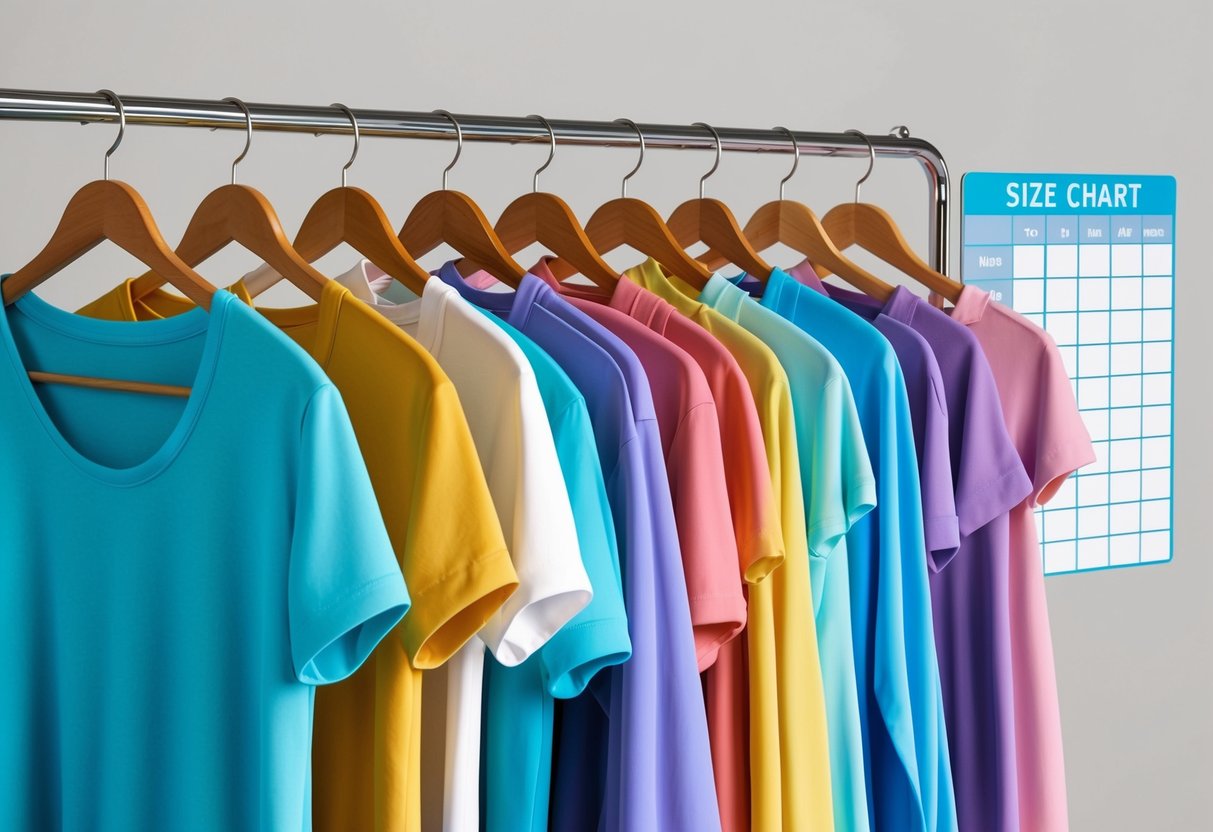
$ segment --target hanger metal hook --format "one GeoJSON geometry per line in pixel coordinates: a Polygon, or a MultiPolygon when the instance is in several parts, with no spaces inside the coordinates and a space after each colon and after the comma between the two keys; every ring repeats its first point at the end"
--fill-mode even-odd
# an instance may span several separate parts
{"type": "Polygon", "coordinates": [[[360,147],[360,131],[357,119],[353,111],[347,106],[339,102],[334,102],[331,106],[341,110],[349,119],[352,126],[354,141],[353,149],[348,161],[343,167],[341,173],[341,187],[347,187],[347,175],[348,171],[353,164],[358,154],[360,147]]]}
{"type": "Polygon", "coordinates": [[[645,156],[645,139],[643,133],[635,121],[627,118],[614,119],[614,123],[629,125],[637,134],[639,150],[639,155],[638,160],[633,169],[622,178],[621,185],[621,197],[626,198],[628,181],[638,172],[643,164],[645,156]]]}
{"type": "Polygon", "coordinates": [[[457,146],[455,154],[442,173],[442,190],[447,190],[448,186],[448,174],[455,166],[459,160],[463,149],[463,136],[462,127],[452,113],[444,109],[436,109],[431,112],[445,117],[453,124],[456,134],[457,146]]]}
{"type": "Polygon", "coordinates": [[[109,181],[109,162],[112,155],[120,145],[124,137],[126,126],[126,117],[124,105],[116,93],[108,89],[97,90],[97,95],[102,95],[114,106],[117,111],[119,122],[119,131],[113,143],[106,152],[104,156],[104,179],[109,181]]]}
{"type": "Polygon", "coordinates": [[[547,130],[549,135],[549,155],[543,165],[534,172],[533,177],[532,192],[538,192],[539,188],[539,180],[540,174],[546,170],[552,163],[555,156],[557,143],[553,128],[550,122],[543,116],[536,114],[530,114],[527,118],[534,118],[541,122],[547,130]]]}
{"type": "Polygon", "coordinates": [[[235,97],[227,97],[222,100],[231,103],[241,110],[245,116],[246,130],[246,140],[244,148],[231,164],[231,184],[236,184],[236,174],[238,165],[245,159],[251,147],[253,131],[253,121],[250,109],[243,101],[235,97]]]}
{"type": "Polygon", "coordinates": [[[706,128],[713,135],[715,142],[715,159],[711,168],[700,178],[699,191],[699,198],[704,199],[706,180],[712,176],[717,170],[720,164],[722,156],[722,143],[721,138],[717,130],[707,123],[701,122],[695,122],[693,126],[706,128]]]}
{"type": "Polygon", "coordinates": [[[794,176],[797,171],[800,159],[799,144],[793,132],[788,128],[781,126],[777,126],[772,129],[781,132],[787,135],[791,143],[794,156],[793,164],[787,175],[780,180],[779,187],[779,200],[784,201],[785,187],[787,182],[794,176]]]}
{"type": "Polygon", "coordinates": [[[869,152],[869,164],[867,169],[863,176],[856,182],[855,189],[855,202],[858,203],[860,198],[861,186],[870,176],[873,170],[876,157],[875,149],[871,140],[863,133],[857,130],[845,130],[845,134],[855,135],[859,137],[867,144],[869,152]]]}

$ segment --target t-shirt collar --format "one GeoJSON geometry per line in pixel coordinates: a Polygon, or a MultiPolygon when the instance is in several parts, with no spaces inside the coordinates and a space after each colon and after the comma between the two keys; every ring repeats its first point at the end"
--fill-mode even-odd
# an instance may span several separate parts
{"type": "Polygon", "coordinates": [[[741,308],[747,296],[745,292],[736,286],[720,273],[716,272],[712,274],[699,297],[701,301],[736,320],[740,314],[741,308]]]}
{"type": "Polygon", "coordinates": [[[824,295],[828,294],[826,287],[814,270],[808,258],[786,270],[788,274],[802,284],[824,295]]]}
{"type": "Polygon", "coordinates": [[[959,297],[949,313],[953,319],[962,324],[969,325],[981,320],[991,300],[991,294],[987,291],[982,290],[970,285],[965,285],[962,289],[959,297]]]}
{"type": "Polygon", "coordinates": [[[903,285],[897,285],[881,311],[889,317],[907,324],[911,323],[920,300],[917,296],[903,285]]]}
{"type": "Polygon", "coordinates": [[[373,266],[364,260],[334,280],[359,299],[375,307],[378,312],[411,335],[432,355],[441,338],[442,326],[448,303],[457,292],[441,280],[432,279],[426,282],[420,298],[387,276],[377,274],[373,266]],[[383,295],[390,288],[395,289],[401,296],[411,298],[402,302],[394,302],[383,295]]]}

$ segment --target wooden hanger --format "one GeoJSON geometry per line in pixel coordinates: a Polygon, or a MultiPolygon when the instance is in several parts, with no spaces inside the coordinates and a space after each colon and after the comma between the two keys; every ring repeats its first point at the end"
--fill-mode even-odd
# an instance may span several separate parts
{"type": "Polygon", "coordinates": [[[539,176],[553,162],[556,145],[555,135],[548,120],[539,115],[531,115],[546,126],[550,139],[550,151],[547,161],[533,174],[533,191],[517,198],[503,211],[495,226],[495,231],[506,251],[513,254],[534,243],[539,243],[604,290],[611,291],[618,281],[618,273],[601,258],[571,208],[557,195],[538,191],[539,176]]]}
{"type": "MultiPolygon", "coordinates": [[[[635,122],[629,119],[616,119],[617,123],[629,124],[636,131],[639,139],[640,155],[636,166],[622,179],[622,196],[609,201],[596,210],[585,227],[586,234],[594,249],[601,255],[626,245],[657,261],[671,274],[698,289],[704,288],[712,272],[689,255],[674,236],[658,212],[650,205],[640,200],[626,196],[627,182],[643,165],[645,149],[643,135],[635,122]]],[[[548,263],[556,280],[562,280],[576,273],[576,267],[561,258],[548,263]]]]}
{"type": "Polygon", "coordinates": [[[730,209],[721,201],[704,197],[705,181],[718,170],[722,154],[721,140],[717,131],[706,123],[698,122],[694,124],[712,132],[716,142],[716,156],[712,168],[700,178],[699,198],[682,203],[668,218],[668,225],[675,238],[684,249],[698,242],[705,243],[712,250],[760,280],[765,280],[773,270],[754,249],[742,231],[730,209]]]}
{"type": "MultiPolygon", "coordinates": [[[[327,278],[316,270],[291,246],[268,199],[256,189],[235,183],[237,166],[249,152],[252,135],[252,118],[248,107],[238,99],[226,98],[244,112],[246,119],[246,144],[244,150],[232,163],[232,182],[209,193],[195,211],[176,250],[177,255],[188,264],[196,266],[233,242],[237,243],[259,257],[270,267],[315,300],[319,302],[327,278]]],[[[131,293],[134,299],[142,298],[163,284],[165,278],[153,270],[132,282],[131,293]]]]}
{"type": "MultiPolygon", "coordinates": [[[[799,147],[793,133],[785,128],[774,128],[786,132],[792,142],[794,157],[792,169],[780,182],[779,199],[765,204],[756,211],[744,228],[744,234],[759,252],[780,242],[807,256],[814,265],[819,263],[871,297],[881,300],[888,300],[895,288],[851,261],[841,253],[812,210],[802,203],[784,199],[785,185],[797,171],[799,160],[799,147]]],[[[718,269],[728,258],[712,250],[704,261],[718,269]]]]}
{"type": "MultiPolygon", "coordinates": [[[[827,212],[822,223],[826,232],[840,250],[856,245],[876,256],[913,278],[933,292],[955,303],[963,289],[963,284],[949,278],[932,268],[915,253],[890,215],[876,205],[859,202],[860,187],[870,175],[875,161],[875,149],[864,134],[849,130],[845,132],[859,135],[869,142],[870,159],[868,170],[857,184],[854,202],[838,205],[827,212]]],[[[823,277],[834,271],[824,262],[817,273],[823,277]]],[[[816,270],[818,264],[810,258],[816,270]]]]}
{"type": "MultiPolygon", "coordinates": [[[[103,90],[98,93],[106,96],[118,110],[120,128],[117,139],[105,154],[104,178],[85,184],[70,200],[51,238],[34,258],[2,282],[3,304],[7,306],[38,286],[105,240],[109,240],[164,276],[166,280],[201,307],[209,309],[216,288],[193,270],[176,255],[162,237],[143,198],[131,185],[109,178],[109,158],[121,143],[125,129],[125,111],[119,98],[111,91],[103,90]]],[[[175,396],[188,396],[191,388],[173,385],[37,371],[29,371],[30,380],[39,382],[175,396]]]]}
{"type": "MultiPolygon", "coordinates": [[[[353,112],[346,106],[338,103],[333,106],[342,110],[350,119],[353,128],[354,149],[341,174],[342,186],[328,191],[315,202],[305,217],[294,241],[294,248],[307,262],[313,262],[343,243],[348,244],[377,267],[419,295],[429,275],[410,255],[400,242],[381,205],[367,191],[347,185],[347,173],[357,156],[360,144],[359,126],[353,112]]],[[[246,281],[245,286],[251,297],[259,294],[282,279],[277,272],[262,280],[246,281]]]]}
{"type": "Polygon", "coordinates": [[[454,158],[443,171],[442,190],[432,192],[421,199],[407,217],[398,235],[400,243],[415,257],[421,257],[445,242],[462,255],[511,287],[517,288],[526,272],[510,255],[481,210],[471,198],[460,192],[447,189],[448,174],[460,157],[463,145],[462,129],[453,115],[444,110],[434,110],[450,119],[456,130],[457,148],[454,158]]]}

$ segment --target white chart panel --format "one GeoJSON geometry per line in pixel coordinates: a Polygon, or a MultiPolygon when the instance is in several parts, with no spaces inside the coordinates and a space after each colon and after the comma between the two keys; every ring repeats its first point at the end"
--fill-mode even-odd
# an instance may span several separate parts
{"type": "Polygon", "coordinates": [[[1047,330],[1055,339],[1074,386],[1076,399],[1095,446],[1098,461],[1076,473],[1036,516],[1046,574],[1057,574],[1160,563],[1172,557],[1174,264],[1175,179],[1168,176],[970,173],[963,179],[962,276],[1047,330]]]}

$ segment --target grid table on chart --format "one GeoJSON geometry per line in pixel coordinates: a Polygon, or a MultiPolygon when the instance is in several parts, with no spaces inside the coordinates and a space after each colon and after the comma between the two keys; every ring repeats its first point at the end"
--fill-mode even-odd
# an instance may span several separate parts
{"type": "Polygon", "coordinates": [[[1095,447],[1097,461],[1070,477],[1036,517],[1046,573],[1072,572],[1170,560],[1171,555],[1173,382],[1173,216],[1077,214],[1070,215],[1006,216],[966,216],[965,233],[966,274],[979,274],[971,283],[986,288],[1054,337],[1071,380],[1076,400],[1095,447]]]}

